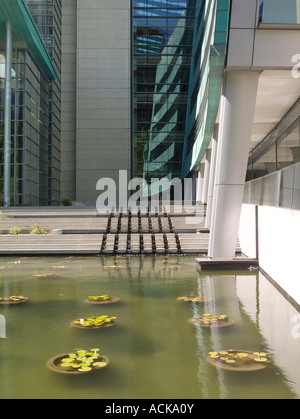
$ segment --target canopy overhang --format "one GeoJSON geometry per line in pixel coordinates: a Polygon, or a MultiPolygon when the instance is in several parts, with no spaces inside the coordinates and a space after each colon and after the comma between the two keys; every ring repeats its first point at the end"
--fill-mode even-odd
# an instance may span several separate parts
{"type": "Polygon", "coordinates": [[[5,40],[5,25],[6,21],[11,22],[14,36],[20,41],[26,41],[28,49],[41,72],[45,75],[48,80],[54,80],[56,77],[56,73],[53,64],[41,37],[34,21],[24,1],[25,0],[1,0],[0,5],[0,39],[5,40]]]}

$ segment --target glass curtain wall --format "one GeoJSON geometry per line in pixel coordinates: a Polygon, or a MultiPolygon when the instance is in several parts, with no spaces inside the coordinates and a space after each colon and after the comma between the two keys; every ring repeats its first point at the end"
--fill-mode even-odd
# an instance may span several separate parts
{"type": "MultiPolygon", "coordinates": [[[[48,129],[48,88],[46,80],[42,77],[27,51],[23,49],[13,49],[12,62],[12,97],[11,122],[11,205],[22,205],[26,204],[39,205],[47,196],[47,161],[48,129]]],[[[0,50],[0,106],[1,110],[0,119],[0,191],[3,192],[3,168],[4,142],[5,88],[5,52],[0,50]]],[[[3,196],[0,196],[0,203],[3,203],[3,196]]]]}
{"type": "Polygon", "coordinates": [[[259,17],[260,23],[264,24],[287,25],[299,25],[300,21],[300,0],[260,0],[259,17]]]}
{"type": "Polygon", "coordinates": [[[182,156],[184,143],[190,69],[193,40],[195,13],[195,0],[149,0],[141,1],[133,0],[133,176],[145,178],[149,183],[151,178],[168,178],[181,177],[182,156]]]}
{"type": "Polygon", "coordinates": [[[60,140],[61,122],[60,118],[61,88],[60,74],[61,68],[61,9],[62,7],[61,0],[25,0],[28,7],[31,13],[52,60],[57,76],[55,80],[49,84],[49,127],[48,150],[48,195],[45,204],[57,204],[60,200],[60,140]]]}
{"type": "Polygon", "coordinates": [[[300,162],[300,117],[298,117],[300,110],[300,102],[295,107],[295,120],[286,127],[285,121],[281,122],[265,139],[252,150],[249,156],[247,175],[247,181],[261,177],[278,170],[283,169],[296,163],[300,162]]]}

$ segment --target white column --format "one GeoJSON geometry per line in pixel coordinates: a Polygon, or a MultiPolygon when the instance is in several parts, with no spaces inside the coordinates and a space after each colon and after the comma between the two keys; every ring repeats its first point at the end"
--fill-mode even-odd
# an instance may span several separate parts
{"type": "Polygon", "coordinates": [[[215,174],[216,163],[217,153],[217,142],[218,138],[219,124],[216,124],[212,138],[211,155],[210,172],[208,189],[207,200],[206,214],[205,223],[205,228],[210,228],[211,222],[212,211],[213,201],[214,192],[215,174]]]}
{"type": "Polygon", "coordinates": [[[197,180],[196,187],[196,202],[198,203],[202,203],[202,195],[203,187],[204,169],[204,164],[202,163],[200,163],[199,168],[197,180]]]}
{"type": "Polygon", "coordinates": [[[192,178],[186,178],[184,181],[184,201],[189,205],[193,204],[192,203],[193,191],[193,182],[192,178]]]}
{"type": "Polygon", "coordinates": [[[6,35],[5,78],[5,100],[4,141],[4,189],[3,200],[5,206],[10,206],[10,194],[11,172],[11,84],[12,62],[12,25],[8,20],[5,24],[6,35]]]}
{"type": "Polygon", "coordinates": [[[212,258],[234,258],[238,235],[238,231],[244,188],[250,142],[252,130],[256,99],[259,73],[250,71],[230,71],[225,75],[221,108],[218,147],[218,154],[216,168],[215,191],[212,222],[210,233],[208,256],[212,258]]]}
{"type": "Polygon", "coordinates": [[[211,149],[207,149],[205,157],[205,164],[204,175],[203,184],[202,199],[202,203],[205,204],[207,203],[208,188],[209,182],[210,173],[211,155],[211,149]]]}

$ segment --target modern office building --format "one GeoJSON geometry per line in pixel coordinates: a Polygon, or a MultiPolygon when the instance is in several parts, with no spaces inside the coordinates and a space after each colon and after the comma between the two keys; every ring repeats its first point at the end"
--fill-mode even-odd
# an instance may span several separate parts
{"type": "Polygon", "coordinates": [[[48,83],[56,78],[56,74],[53,64],[41,39],[32,17],[23,1],[9,1],[3,0],[0,5],[0,98],[1,106],[0,129],[0,172],[1,200],[8,205],[16,205],[29,204],[38,205],[42,202],[47,205],[48,199],[48,141],[49,119],[49,94],[48,83]]]}
{"type": "Polygon", "coordinates": [[[128,179],[139,176],[149,182],[153,178],[194,178],[194,189],[184,192],[189,199],[207,205],[206,227],[210,230],[209,257],[214,258],[234,258],[237,236],[246,256],[259,257],[260,266],[300,303],[300,289],[295,285],[297,241],[294,232],[299,232],[300,211],[300,131],[299,127],[300,105],[300,4],[298,0],[97,0],[5,0],[1,2],[0,55],[1,100],[0,163],[0,194],[7,181],[3,164],[5,160],[4,132],[12,128],[10,193],[12,204],[55,204],[65,197],[82,204],[94,205],[99,194],[95,186],[100,178],[113,178],[119,185],[119,171],[127,171],[128,179]],[[5,29],[6,21],[12,21],[13,49],[11,123],[5,127],[4,120],[7,116],[5,101],[5,76],[6,50],[10,35],[5,29]],[[29,33],[19,30],[20,8],[27,23],[30,10],[32,17],[29,33]],[[47,51],[41,47],[41,39],[47,51]]]}

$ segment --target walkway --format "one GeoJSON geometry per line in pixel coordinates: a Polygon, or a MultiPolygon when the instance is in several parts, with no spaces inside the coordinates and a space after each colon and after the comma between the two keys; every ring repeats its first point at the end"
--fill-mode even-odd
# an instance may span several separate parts
{"type": "MultiPolygon", "coordinates": [[[[115,212],[111,214],[99,213],[94,209],[90,208],[62,207],[32,208],[28,207],[3,209],[0,218],[0,255],[37,254],[41,255],[58,254],[88,254],[92,255],[109,254],[176,254],[207,255],[209,235],[209,231],[203,228],[204,218],[200,217],[195,225],[195,217],[179,213],[173,210],[169,213],[160,212],[145,214],[125,212],[115,212]],[[47,231],[47,235],[33,235],[29,234],[36,224],[41,228],[47,231]],[[14,227],[22,229],[22,235],[8,235],[9,230],[14,227]]],[[[237,243],[237,253],[241,252],[237,243]]]]}

